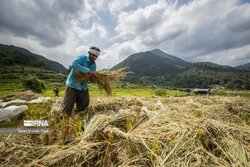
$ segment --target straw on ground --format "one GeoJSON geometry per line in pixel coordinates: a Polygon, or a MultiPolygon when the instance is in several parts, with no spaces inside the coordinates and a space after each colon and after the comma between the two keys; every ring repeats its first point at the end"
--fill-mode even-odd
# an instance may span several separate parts
{"type": "Polygon", "coordinates": [[[90,107],[90,114],[81,116],[75,113],[70,119],[57,120],[55,116],[49,117],[51,125],[50,133],[46,135],[26,136],[17,135],[3,136],[0,141],[0,166],[104,166],[108,167],[113,166],[190,166],[221,166],[225,167],[232,166],[242,166],[247,167],[250,163],[250,123],[249,119],[250,109],[250,100],[239,97],[226,97],[213,96],[209,97],[172,97],[168,98],[150,97],[109,97],[103,98],[100,103],[97,99],[93,99],[93,103],[90,107]],[[86,123],[81,122],[84,117],[86,123]]]}

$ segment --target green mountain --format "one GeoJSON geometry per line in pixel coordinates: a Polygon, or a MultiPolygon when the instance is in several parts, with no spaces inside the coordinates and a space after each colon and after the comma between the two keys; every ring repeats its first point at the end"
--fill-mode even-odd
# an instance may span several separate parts
{"type": "Polygon", "coordinates": [[[240,69],[246,69],[250,70],[250,62],[245,64],[235,67],[237,68],[240,69]]]}
{"type": "Polygon", "coordinates": [[[0,79],[4,82],[10,82],[9,79],[13,81],[14,82],[18,82],[25,77],[31,74],[39,78],[40,79],[45,80],[49,82],[64,82],[66,77],[65,74],[67,74],[67,69],[62,65],[57,62],[49,60],[42,56],[35,54],[32,53],[26,49],[10,45],[6,45],[0,44],[0,55],[1,59],[0,64],[0,79]],[[3,81],[6,80],[8,81],[3,81]]]}
{"type": "Polygon", "coordinates": [[[12,65],[25,66],[39,68],[41,68],[59,73],[67,74],[67,70],[64,66],[59,63],[48,59],[42,56],[35,54],[32,53],[26,49],[18,47],[11,45],[6,45],[0,44],[0,58],[1,56],[0,66],[14,66],[12,65]]]}
{"type": "Polygon", "coordinates": [[[166,54],[158,49],[159,50],[155,50],[144,52],[139,53],[131,55],[126,59],[122,62],[113,67],[112,70],[114,70],[126,67],[127,68],[131,71],[140,76],[155,76],[170,75],[177,74],[183,71],[188,67],[191,65],[191,64],[180,59],[176,57],[166,54]]]}
{"type": "Polygon", "coordinates": [[[154,54],[159,56],[163,58],[166,58],[168,62],[176,65],[182,67],[190,67],[192,64],[185,61],[179,58],[168,54],[164,52],[159,49],[155,49],[149,52],[153,53],[154,53],[154,54]]]}
{"type": "Polygon", "coordinates": [[[230,66],[225,66],[213,63],[208,62],[190,63],[183,60],[179,58],[165,53],[158,49],[153,50],[145,52],[138,53],[131,55],[126,59],[120,63],[114,66],[111,70],[114,70],[122,68],[126,68],[133,73],[128,75],[125,79],[125,81],[150,85],[154,84],[172,87],[195,88],[210,88],[216,85],[220,85],[228,88],[235,89],[250,89],[250,70],[245,70],[234,68],[230,66]]]}

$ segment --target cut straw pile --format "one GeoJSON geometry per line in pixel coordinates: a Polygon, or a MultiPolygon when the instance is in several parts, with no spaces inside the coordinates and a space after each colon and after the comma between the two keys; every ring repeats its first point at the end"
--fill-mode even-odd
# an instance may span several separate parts
{"type": "Polygon", "coordinates": [[[238,97],[175,97],[167,98],[125,97],[113,98],[107,97],[102,99],[102,103],[97,103],[98,99],[93,99],[94,103],[90,108],[90,115],[86,119],[86,123],[82,123],[82,119],[77,113],[67,120],[62,120],[58,122],[54,122],[50,120],[51,127],[50,134],[46,135],[28,136],[20,135],[0,136],[0,166],[80,166],[93,167],[98,166],[109,167],[113,166],[122,167],[134,167],[138,166],[153,167],[180,166],[192,167],[211,166],[230,167],[228,166],[243,167],[250,167],[250,126],[249,117],[245,116],[250,114],[250,100],[238,97]],[[66,135],[70,142],[67,144],[62,144],[64,139],[59,136],[66,135]],[[67,134],[65,128],[68,128],[67,134]]]}
{"type": "Polygon", "coordinates": [[[4,100],[4,102],[18,99],[30,101],[39,97],[39,94],[35,93],[31,91],[23,91],[25,92],[21,92],[8,95],[4,96],[1,96],[0,99],[2,99],[3,102],[4,100]]]}
{"type": "Polygon", "coordinates": [[[77,72],[76,77],[78,81],[83,83],[86,82],[90,81],[91,82],[97,84],[100,90],[104,90],[105,91],[107,95],[112,95],[112,93],[111,84],[115,82],[120,80],[128,74],[129,72],[125,71],[127,70],[123,68],[123,69],[118,70],[114,71],[107,71],[95,72],[94,76],[92,77],[91,77],[87,74],[81,72],[77,72]]]}

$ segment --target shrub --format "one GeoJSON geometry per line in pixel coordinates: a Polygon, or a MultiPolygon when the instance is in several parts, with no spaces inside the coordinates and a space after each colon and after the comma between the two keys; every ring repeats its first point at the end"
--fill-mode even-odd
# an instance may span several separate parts
{"type": "Polygon", "coordinates": [[[32,90],[34,92],[38,93],[42,93],[43,91],[44,89],[45,91],[45,85],[44,81],[41,80],[34,76],[30,76],[26,77],[23,81],[23,87],[27,90],[32,90]]]}
{"type": "Polygon", "coordinates": [[[164,89],[156,89],[154,92],[155,95],[158,96],[166,96],[166,90],[164,89]]]}

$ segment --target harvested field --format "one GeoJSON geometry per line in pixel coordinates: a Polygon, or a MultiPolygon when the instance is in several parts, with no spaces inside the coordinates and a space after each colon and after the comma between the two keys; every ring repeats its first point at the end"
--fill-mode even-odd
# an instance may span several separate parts
{"type": "Polygon", "coordinates": [[[49,134],[32,135],[2,135],[0,138],[0,162],[1,166],[108,166],[178,166],[226,166],[250,166],[250,100],[240,97],[204,96],[188,97],[172,97],[168,98],[150,97],[115,97],[93,98],[88,113],[74,114],[69,118],[59,119],[61,99],[57,99],[52,105],[48,114],[47,118],[50,122],[50,130],[49,134]]]}

